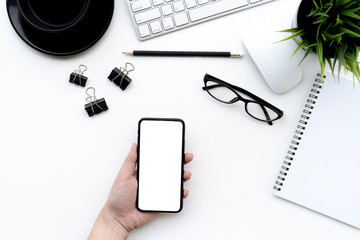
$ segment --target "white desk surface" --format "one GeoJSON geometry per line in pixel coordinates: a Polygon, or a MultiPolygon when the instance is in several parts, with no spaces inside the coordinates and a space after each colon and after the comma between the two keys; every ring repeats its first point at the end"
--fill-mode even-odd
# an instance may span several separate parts
{"type": "Polygon", "coordinates": [[[49,56],[32,49],[19,38],[9,22],[4,1],[0,10],[0,61],[1,65],[0,98],[1,102],[0,133],[0,240],[34,239],[71,240],[86,239],[101,208],[104,204],[116,175],[133,142],[137,140],[137,124],[139,119],[145,116],[182,118],[186,123],[186,151],[196,154],[193,162],[185,167],[194,175],[185,185],[191,192],[180,214],[165,214],[131,234],[129,239],[197,239],[300,239],[360,239],[360,230],[273,196],[273,186],[288,147],[314,75],[318,69],[316,56],[310,55],[303,65],[304,79],[295,89],[284,94],[275,94],[269,89],[243,45],[242,36],[254,24],[264,23],[278,25],[280,30],[285,26],[289,26],[300,0],[280,0],[227,16],[161,37],[143,42],[137,40],[124,2],[117,0],[112,23],[104,36],[94,47],[78,55],[62,58],[49,56]],[[286,115],[271,126],[248,117],[241,103],[230,106],[217,102],[201,89],[205,72],[251,91],[282,109],[286,115]],[[191,50],[220,50],[242,51],[244,55],[243,59],[130,57],[120,52],[134,49],[191,50]],[[84,88],[68,83],[69,75],[80,64],[84,64],[89,68],[85,75],[89,78],[87,86],[95,86],[98,99],[104,96],[110,108],[107,112],[89,118],[84,109],[86,95],[84,88]],[[137,69],[129,75],[133,81],[124,92],[106,78],[113,68],[123,66],[129,60],[137,69]]]}

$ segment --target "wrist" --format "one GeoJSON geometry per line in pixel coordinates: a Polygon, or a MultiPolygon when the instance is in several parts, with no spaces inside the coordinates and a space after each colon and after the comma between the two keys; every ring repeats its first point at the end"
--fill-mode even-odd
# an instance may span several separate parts
{"type": "Polygon", "coordinates": [[[124,240],[129,236],[130,232],[126,231],[122,225],[111,217],[111,215],[107,212],[106,208],[103,208],[97,218],[93,228],[88,239],[89,240],[101,240],[105,239],[110,240],[124,240]]]}

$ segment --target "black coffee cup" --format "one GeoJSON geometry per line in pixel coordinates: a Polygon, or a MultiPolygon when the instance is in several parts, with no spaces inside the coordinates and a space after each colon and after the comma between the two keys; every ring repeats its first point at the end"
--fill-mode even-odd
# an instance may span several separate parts
{"type": "Polygon", "coordinates": [[[20,13],[29,24],[38,29],[45,32],[60,32],[65,31],[72,28],[78,24],[84,17],[89,7],[90,0],[17,0],[18,6],[20,10],[20,13]]]}

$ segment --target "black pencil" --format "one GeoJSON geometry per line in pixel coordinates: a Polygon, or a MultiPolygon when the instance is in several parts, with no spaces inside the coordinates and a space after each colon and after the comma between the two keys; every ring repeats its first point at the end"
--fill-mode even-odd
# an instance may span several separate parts
{"type": "Polygon", "coordinates": [[[133,56],[161,56],[190,57],[233,57],[238,58],[242,57],[242,55],[238,53],[226,52],[218,52],[198,51],[157,51],[137,50],[133,50],[135,51],[125,52],[122,53],[133,56]]]}

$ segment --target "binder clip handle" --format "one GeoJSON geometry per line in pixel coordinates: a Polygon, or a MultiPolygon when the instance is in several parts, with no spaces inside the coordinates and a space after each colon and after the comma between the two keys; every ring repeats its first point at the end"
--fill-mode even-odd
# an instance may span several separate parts
{"type": "Polygon", "coordinates": [[[84,72],[88,69],[87,68],[85,65],[81,64],[79,66],[79,70],[78,70],[83,76],[84,72]]]}
{"type": "Polygon", "coordinates": [[[120,76],[121,75],[122,75],[119,86],[121,87],[123,82],[124,78],[128,76],[129,73],[135,70],[135,67],[130,62],[126,62],[125,64],[125,68],[121,67],[120,68],[120,72],[116,78],[120,76]],[[130,67],[130,68],[127,67],[131,66],[130,67]]]}
{"type": "Polygon", "coordinates": [[[78,68],[79,69],[74,70],[74,73],[79,77],[81,78],[84,74],[84,73],[87,69],[87,67],[85,65],[81,64],[80,64],[78,68]]]}
{"type": "Polygon", "coordinates": [[[97,99],[95,93],[96,89],[95,91],[95,88],[91,87],[88,87],[85,92],[88,96],[86,99],[87,102],[92,103],[90,102],[95,102],[97,99]],[[94,92],[90,93],[88,92],[92,90],[92,91],[94,92]]]}
{"type": "Polygon", "coordinates": [[[87,79],[88,78],[84,76],[84,72],[88,69],[87,68],[85,65],[81,64],[78,69],[74,70],[74,72],[70,75],[70,79],[69,82],[85,87],[87,79]]]}
{"type": "Polygon", "coordinates": [[[97,100],[95,93],[95,88],[91,87],[89,87],[85,92],[88,96],[85,100],[89,103],[85,105],[85,109],[90,117],[101,112],[108,110],[108,107],[104,98],[97,100]]]}
{"type": "Polygon", "coordinates": [[[128,62],[126,62],[125,67],[115,68],[113,69],[108,78],[110,80],[113,82],[123,90],[125,90],[132,80],[128,77],[129,73],[135,70],[135,69],[134,65],[128,62]]]}
{"type": "Polygon", "coordinates": [[[126,72],[126,76],[127,75],[131,72],[135,70],[135,69],[134,65],[129,62],[126,62],[125,64],[125,68],[120,67],[122,68],[119,69],[123,69],[123,72],[126,72]],[[129,67],[130,65],[130,69],[129,67]]]}

